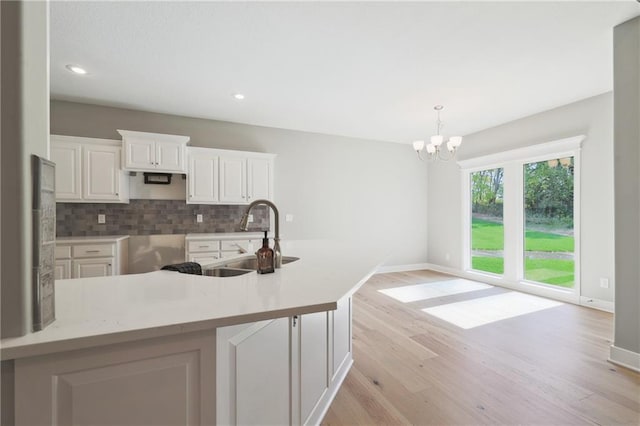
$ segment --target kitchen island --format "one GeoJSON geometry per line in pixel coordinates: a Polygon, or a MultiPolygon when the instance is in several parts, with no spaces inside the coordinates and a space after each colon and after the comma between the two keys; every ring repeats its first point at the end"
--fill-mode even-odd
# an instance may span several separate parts
{"type": "Polygon", "coordinates": [[[235,277],[218,278],[159,271],[143,274],[56,281],[56,321],[44,331],[2,341],[3,371],[9,365],[13,366],[16,424],[80,424],[93,423],[126,424],[184,424],[319,423],[351,364],[351,296],[384,260],[371,252],[327,241],[294,241],[283,244],[283,254],[301,257],[272,274],[259,275],[255,272],[235,277]]]}

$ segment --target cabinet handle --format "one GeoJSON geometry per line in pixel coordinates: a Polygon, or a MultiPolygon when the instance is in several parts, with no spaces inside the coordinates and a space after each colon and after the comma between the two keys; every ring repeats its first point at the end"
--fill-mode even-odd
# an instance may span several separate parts
{"type": "Polygon", "coordinates": [[[207,248],[210,246],[206,245],[201,245],[203,246],[199,246],[199,248],[207,248]]]}
{"type": "Polygon", "coordinates": [[[115,195],[118,196],[120,194],[116,192],[115,195]]]}
{"type": "Polygon", "coordinates": [[[298,316],[296,315],[294,315],[293,318],[293,322],[292,326],[295,327],[296,327],[297,323],[298,316]]]}
{"type": "Polygon", "coordinates": [[[99,250],[86,250],[85,253],[99,253],[99,250]]]}

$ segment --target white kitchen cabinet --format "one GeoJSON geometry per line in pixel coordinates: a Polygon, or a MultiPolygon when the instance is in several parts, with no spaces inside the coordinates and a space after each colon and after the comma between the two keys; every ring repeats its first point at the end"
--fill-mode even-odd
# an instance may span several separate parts
{"type": "Polygon", "coordinates": [[[274,162],[272,158],[251,157],[247,159],[247,201],[250,202],[257,199],[262,199],[273,200],[273,166],[274,162]]]}
{"type": "Polygon", "coordinates": [[[116,260],[112,257],[108,258],[102,258],[76,259],[72,261],[73,278],[79,278],[102,277],[115,275],[113,265],[116,260]]]}
{"type": "Polygon", "coordinates": [[[300,382],[300,417],[302,425],[306,423],[317,403],[328,388],[329,383],[328,364],[329,353],[328,340],[328,312],[320,312],[311,314],[302,315],[299,322],[300,360],[299,378],[300,382]]]}
{"type": "Polygon", "coordinates": [[[67,237],[57,239],[55,252],[56,262],[55,279],[82,278],[120,275],[128,273],[128,237],[67,237]]]}
{"type": "Polygon", "coordinates": [[[280,318],[273,320],[264,321],[255,324],[230,340],[230,347],[235,364],[235,409],[233,423],[241,425],[262,425],[266,424],[283,425],[290,423],[290,364],[289,341],[289,318],[280,318]]]}
{"type": "Polygon", "coordinates": [[[240,157],[220,157],[220,201],[226,203],[247,203],[246,173],[246,158],[240,157]]]}
{"type": "Polygon", "coordinates": [[[81,200],[83,196],[82,191],[82,145],[77,142],[66,142],[61,140],[57,140],[52,135],[50,155],[51,160],[56,164],[55,174],[56,184],[56,200],[81,200]]]}
{"type": "Polygon", "coordinates": [[[87,202],[128,203],[128,177],[122,169],[121,164],[121,143],[117,141],[91,138],[51,135],[51,160],[56,163],[56,202],[87,202]]]}
{"type": "Polygon", "coordinates": [[[332,322],[331,320],[333,341],[331,371],[332,378],[335,379],[335,376],[340,373],[341,369],[345,363],[349,363],[351,359],[352,347],[352,332],[351,328],[352,324],[351,320],[352,316],[351,311],[351,298],[344,298],[338,302],[336,310],[332,312],[332,322]]]}
{"type": "Polygon", "coordinates": [[[56,354],[23,358],[15,361],[15,424],[19,426],[46,425],[86,425],[90,424],[117,425],[215,425],[215,362],[215,332],[207,331],[153,339],[148,339],[56,354]]]}
{"type": "Polygon", "coordinates": [[[273,200],[273,194],[274,154],[258,153],[193,147],[189,147],[187,151],[189,158],[187,176],[189,192],[186,203],[201,204],[248,204],[257,199],[264,199],[273,200]]]}
{"type": "Polygon", "coordinates": [[[185,238],[185,261],[196,262],[202,265],[206,265],[222,258],[231,257],[236,256],[244,252],[252,253],[261,247],[261,234],[253,232],[251,233],[248,232],[244,233],[196,234],[187,234],[185,238]]]}
{"type": "Polygon", "coordinates": [[[93,145],[84,147],[84,171],[83,175],[85,184],[83,194],[84,199],[110,201],[120,201],[121,183],[121,148],[114,146],[93,145]]]}
{"type": "Polygon", "coordinates": [[[172,135],[122,130],[117,130],[123,136],[124,168],[128,170],[137,171],[163,172],[176,173],[185,173],[185,168],[186,145],[190,138],[186,136],[172,135]]]}
{"type": "Polygon", "coordinates": [[[71,278],[71,268],[72,268],[70,259],[55,259],[54,276],[55,280],[63,279],[67,279],[71,278]]]}
{"type": "Polygon", "coordinates": [[[219,202],[219,156],[214,150],[203,148],[194,148],[188,147],[189,165],[187,175],[188,194],[187,203],[206,204],[213,204],[219,202]]]}
{"type": "Polygon", "coordinates": [[[351,322],[350,297],[346,297],[338,303],[338,311],[320,312],[285,318],[218,328],[217,333],[217,424],[319,424],[352,364],[351,345],[335,341],[345,339],[344,329],[351,338],[351,322]],[[338,358],[343,359],[335,372],[332,366],[336,346],[340,347],[338,358]],[[343,357],[342,350],[346,347],[349,352],[343,357]]]}

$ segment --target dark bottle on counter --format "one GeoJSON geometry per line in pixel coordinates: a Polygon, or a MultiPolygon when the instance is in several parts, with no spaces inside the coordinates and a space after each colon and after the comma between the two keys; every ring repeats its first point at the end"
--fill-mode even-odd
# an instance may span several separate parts
{"type": "Polygon", "coordinates": [[[257,273],[262,274],[275,272],[274,263],[274,252],[269,246],[269,241],[267,235],[267,231],[264,231],[263,246],[256,252],[258,265],[257,269],[257,273]]]}

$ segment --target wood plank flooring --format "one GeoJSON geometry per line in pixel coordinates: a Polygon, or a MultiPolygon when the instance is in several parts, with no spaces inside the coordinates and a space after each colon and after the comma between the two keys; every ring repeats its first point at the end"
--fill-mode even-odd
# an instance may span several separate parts
{"type": "Polygon", "coordinates": [[[466,330],[422,312],[423,308],[509,292],[498,287],[408,303],[402,303],[376,290],[454,278],[430,270],[374,275],[353,298],[353,346],[354,364],[323,421],[324,425],[388,425],[405,424],[428,425],[640,425],[640,374],[607,362],[612,336],[613,316],[608,313],[568,304],[495,322],[466,330]]]}

